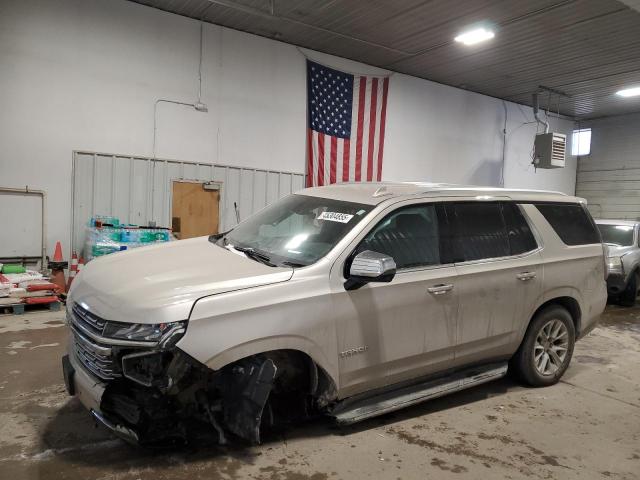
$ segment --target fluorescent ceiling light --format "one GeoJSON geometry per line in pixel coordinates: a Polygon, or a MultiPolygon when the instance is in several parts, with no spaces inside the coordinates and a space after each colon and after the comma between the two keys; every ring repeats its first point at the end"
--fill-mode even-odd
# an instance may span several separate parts
{"type": "Polygon", "coordinates": [[[453,39],[457,42],[460,42],[466,45],[472,45],[494,38],[495,35],[493,31],[483,28],[479,28],[462,33],[453,39]]]}
{"type": "Polygon", "coordinates": [[[630,88],[621,90],[615,93],[618,95],[624,97],[629,97],[640,96],[640,87],[633,87],[635,88],[630,88]]]}

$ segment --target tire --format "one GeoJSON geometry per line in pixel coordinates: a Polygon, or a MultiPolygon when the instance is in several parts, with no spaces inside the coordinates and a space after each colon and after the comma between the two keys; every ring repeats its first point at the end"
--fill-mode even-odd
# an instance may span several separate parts
{"type": "Polygon", "coordinates": [[[625,289],[619,296],[619,305],[627,307],[631,307],[635,305],[636,301],[638,286],[638,275],[635,271],[631,276],[627,285],[625,289]]]}
{"type": "Polygon", "coordinates": [[[575,327],[571,315],[564,307],[553,305],[542,310],[536,314],[530,323],[524,338],[518,350],[510,361],[510,369],[522,380],[527,384],[534,387],[540,387],[549,386],[557,383],[567,369],[571,359],[575,343],[575,327]],[[544,354],[547,358],[545,362],[544,354]]]}

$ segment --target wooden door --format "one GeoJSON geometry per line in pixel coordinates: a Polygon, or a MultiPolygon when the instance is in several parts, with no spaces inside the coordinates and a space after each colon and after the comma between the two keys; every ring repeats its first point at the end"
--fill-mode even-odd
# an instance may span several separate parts
{"type": "Polygon", "coordinates": [[[202,183],[180,182],[173,182],[172,193],[172,229],[177,238],[184,239],[218,233],[219,221],[219,190],[205,190],[202,183]]]}

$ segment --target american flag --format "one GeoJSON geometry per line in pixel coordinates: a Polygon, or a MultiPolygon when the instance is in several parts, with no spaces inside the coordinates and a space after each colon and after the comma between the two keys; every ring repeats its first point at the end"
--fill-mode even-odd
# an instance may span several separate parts
{"type": "Polygon", "coordinates": [[[308,116],[307,141],[307,186],[319,186],[342,182],[381,181],[382,169],[386,113],[389,82],[389,77],[358,76],[336,70],[307,60],[307,104],[308,116]]]}

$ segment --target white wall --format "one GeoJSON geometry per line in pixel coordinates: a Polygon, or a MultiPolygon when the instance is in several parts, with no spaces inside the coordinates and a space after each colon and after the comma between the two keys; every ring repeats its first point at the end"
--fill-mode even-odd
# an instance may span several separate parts
{"type": "Polygon", "coordinates": [[[588,200],[589,208],[593,215],[598,218],[629,219],[640,219],[640,114],[632,114],[599,119],[583,123],[579,127],[592,129],[591,151],[589,155],[580,158],[576,192],[588,200]]]}
{"type": "MultiPolygon", "coordinates": [[[[153,103],[159,98],[195,102],[198,88],[199,22],[128,2],[116,0],[2,0],[0,10],[0,186],[41,188],[48,192],[49,208],[47,217],[49,250],[58,239],[69,245],[71,211],[71,152],[76,149],[143,156],[153,155],[153,103]]],[[[183,106],[159,104],[156,153],[157,157],[303,172],[305,164],[305,66],[303,54],[293,46],[206,24],[203,73],[203,100],[210,108],[205,114],[183,106]]],[[[390,83],[383,180],[421,180],[496,185],[500,182],[504,114],[503,101],[396,73],[390,83]]],[[[570,158],[566,169],[534,173],[529,161],[534,131],[531,109],[506,103],[508,113],[505,185],[510,187],[541,188],[574,193],[576,159],[570,158]]],[[[371,74],[377,69],[312,52],[314,58],[334,66],[371,74]]],[[[568,133],[573,123],[561,119],[553,127],[568,133]]]]}
{"type": "MultiPolygon", "coordinates": [[[[516,188],[532,188],[554,190],[574,194],[576,159],[569,156],[566,169],[534,171],[531,157],[536,125],[530,108],[404,75],[394,75],[390,85],[386,143],[383,174],[385,180],[421,180],[499,186],[502,157],[505,105],[507,110],[507,137],[505,159],[504,186],[516,188]]],[[[551,118],[551,129],[569,134],[574,122],[551,118]]]]}

